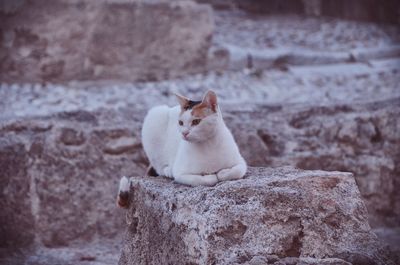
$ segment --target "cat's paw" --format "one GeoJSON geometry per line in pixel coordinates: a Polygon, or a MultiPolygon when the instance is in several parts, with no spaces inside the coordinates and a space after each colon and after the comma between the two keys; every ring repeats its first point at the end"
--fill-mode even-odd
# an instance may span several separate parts
{"type": "Polygon", "coordinates": [[[169,178],[173,178],[172,169],[171,167],[167,166],[166,167],[165,166],[163,170],[164,172],[164,176],[168,177],[169,178]]]}
{"type": "Polygon", "coordinates": [[[226,168],[228,169],[224,169],[220,170],[217,174],[217,177],[219,181],[223,181],[228,180],[232,178],[231,173],[231,168],[226,168]]]}
{"type": "Polygon", "coordinates": [[[213,174],[211,175],[179,175],[175,177],[175,182],[186,185],[193,186],[213,186],[218,183],[217,175],[213,174]]]}
{"type": "Polygon", "coordinates": [[[200,185],[209,186],[213,186],[218,183],[218,180],[217,175],[213,174],[211,175],[207,175],[201,176],[202,180],[203,183],[200,185]]]}

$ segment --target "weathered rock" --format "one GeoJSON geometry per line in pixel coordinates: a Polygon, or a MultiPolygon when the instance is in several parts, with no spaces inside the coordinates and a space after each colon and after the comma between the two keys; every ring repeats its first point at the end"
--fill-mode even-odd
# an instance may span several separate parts
{"type": "Polygon", "coordinates": [[[400,56],[400,45],[393,45],[395,46],[391,46],[383,48],[368,48],[360,49],[362,48],[352,50],[351,53],[352,57],[357,61],[367,61],[372,59],[391,58],[395,58],[400,56]]]}
{"type": "MultiPolygon", "coordinates": [[[[259,58],[263,64],[267,65],[269,61],[280,54],[284,55],[284,50],[289,51],[287,58],[281,58],[298,64],[301,62],[306,63],[331,63],[346,60],[352,54],[351,61],[358,60],[364,61],[377,58],[398,56],[399,35],[400,31],[397,25],[360,22],[327,17],[317,17],[289,15],[260,15],[256,16],[245,12],[215,11],[215,28],[213,38],[213,43],[223,47],[227,45],[242,48],[244,52],[249,51],[254,53],[254,57],[259,58]]],[[[242,1],[250,4],[255,1],[242,1]]]]}
{"type": "MultiPolygon", "coordinates": [[[[233,133],[245,158],[251,166],[278,166],[289,165],[307,169],[338,170],[353,172],[369,213],[370,223],[373,227],[388,226],[399,227],[400,201],[398,190],[400,186],[398,178],[400,161],[399,150],[399,98],[375,103],[341,104],[310,106],[303,104],[278,104],[272,105],[240,104],[228,104],[221,102],[225,120],[233,133]]],[[[147,165],[140,143],[140,128],[146,109],[156,101],[162,103],[174,102],[172,96],[166,96],[149,88],[133,93],[131,87],[124,92],[118,92],[122,98],[132,95],[127,101],[128,106],[117,111],[110,109],[99,112],[79,111],[59,113],[50,118],[13,118],[12,122],[2,123],[0,137],[3,141],[11,143],[24,143],[29,158],[35,159],[32,167],[40,162],[42,169],[31,169],[33,173],[42,170],[47,161],[48,165],[60,166],[62,170],[69,168],[74,177],[69,178],[67,173],[61,172],[54,167],[47,177],[43,172],[37,177],[46,183],[54,175],[62,175],[66,182],[58,185],[66,185],[72,179],[77,181],[76,176],[83,176],[95,180],[95,176],[85,176],[90,172],[101,175],[107,183],[106,200],[110,202],[107,207],[114,207],[111,203],[118,177],[136,172],[142,173],[147,165]],[[96,166],[84,167],[85,163],[103,166],[96,171],[96,166]],[[84,156],[94,153],[94,162],[84,156]],[[61,137],[66,131],[73,133],[66,138],[61,137]],[[105,180],[106,176],[110,178],[115,177],[113,181],[105,180]],[[44,156],[49,151],[52,155],[44,156]],[[51,144],[56,140],[58,145],[51,144]]],[[[51,227],[59,227],[57,223],[61,222],[60,227],[69,227],[69,222],[74,223],[73,218],[52,219],[51,227]]],[[[53,200],[59,193],[55,188],[51,197],[51,190],[41,202],[45,203],[44,199],[53,200]]],[[[116,217],[107,220],[117,225],[109,231],[116,231],[119,221],[116,217]]],[[[97,87],[93,92],[87,94],[88,98],[95,97],[99,90],[97,87]]],[[[82,182],[81,192],[89,182],[82,182]]],[[[68,243],[69,238],[65,237],[60,241],[68,243]]],[[[51,104],[43,100],[42,106],[51,104]]],[[[46,234],[57,233],[49,229],[46,234]]],[[[190,92],[184,94],[196,98],[190,92]]],[[[112,101],[123,101],[120,97],[112,101]]],[[[32,110],[33,115],[41,114],[32,110]]],[[[12,96],[5,94],[5,99],[12,96]]],[[[29,198],[25,198],[29,206],[29,198]]],[[[74,94],[67,96],[74,98],[74,94]]],[[[46,95],[52,94],[49,90],[46,95]]],[[[64,101],[69,99],[63,96],[64,101]]]]}
{"type": "MultiPolygon", "coordinates": [[[[146,166],[146,159],[140,145],[132,143],[141,142],[138,138],[139,125],[130,111],[123,112],[133,118],[124,117],[121,113],[108,111],[93,113],[78,111],[79,112],[61,113],[49,117],[4,121],[0,124],[0,166],[2,187],[0,220],[1,224],[1,247],[25,247],[35,242],[50,247],[67,245],[74,240],[88,241],[97,238],[113,238],[119,234],[122,228],[121,212],[115,205],[115,194],[120,176],[134,172],[143,173],[146,166]]],[[[144,114],[138,111],[138,115],[144,114]]]]}
{"type": "Polygon", "coordinates": [[[385,252],[380,248],[376,237],[370,230],[366,208],[363,202],[353,177],[350,173],[316,171],[304,171],[287,168],[270,169],[262,168],[250,168],[244,180],[220,183],[214,187],[187,187],[163,178],[132,178],[130,207],[127,217],[128,227],[125,243],[119,265],[134,264],[257,264],[257,260],[268,260],[268,255],[276,255],[280,260],[277,264],[312,264],[312,259],[307,261],[307,257],[317,258],[319,264],[344,264],[348,261],[354,264],[383,264],[386,259],[385,252]],[[338,258],[335,260],[322,260],[327,258],[338,258]]]}
{"type": "Polygon", "coordinates": [[[251,166],[275,166],[289,165],[305,169],[339,170],[353,172],[368,209],[371,226],[399,226],[400,206],[400,199],[398,191],[400,184],[398,179],[400,162],[399,158],[400,132],[399,126],[400,100],[396,99],[373,103],[332,105],[310,107],[302,105],[283,106],[279,108],[258,107],[256,111],[227,111],[225,117],[228,125],[232,130],[244,157],[251,166]]]}
{"type": "Polygon", "coordinates": [[[207,54],[213,30],[213,21],[210,7],[189,1],[75,1],[66,1],[62,0],[52,1],[38,0],[40,1],[25,1],[11,14],[0,12],[1,59],[0,68],[0,80],[22,82],[109,79],[130,80],[157,80],[170,78],[190,73],[205,71],[207,54]]]}
{"type": "MultiPolygon", "coordinates": [[[[29,168],[29,155],[23,144],[16,140],[5,139],[0,137],[0,210],[0,248],[13,248],[17,246],[25,247],[30,245],[34,242],[35,234],[35,212],[34,205],[31,200],[30,192],[31,182],[27,175],[29,168]]],[[[0,251],[0,258],[3,256],[0,251]]]]}
{"type": "Polygon", "coordinates": [[[137,150],[140,146],[141,148],[141,143],[137,141],[131,137],[123,137],[125,138],[120,138],[116,140],[112,141],[105,147],[104,152],[111,155],[116,155],[121,154],[125,152],[131,152],[137,150]]]}
{"type": "MultiPolygon", "coordinates": [[[[315,68],[325,64],[332,64],[349,62],[353,58],[350,53],[342,52],[317,52],[305,49],[301,50],[299,48],[293,49],[284,48],[276,49],[259,49],[238,47],[230,44],[226,44],[219,47],[213,47],[210,51],[208,57],[208,68],[214,70],[241,70],[245,68],[253,68],[261,70],[286,67],[289,65],[319,65],[315,68]]],[[[382,48],[383,52],[376,51],[378,55],[384,55],[385,52],[392,52],[382,48]]],[[[365,61],[368,56],[362,57],[364,51],[360,51],[360,59],[365,61]]],[[[369,69],[366,65],[365,69],[369,69]]]]}
{"type": "MultiPolygon", "coordinates": [[[[134,172],[143,173],[147,165],[140,143],[140,128],[147,106],[156,99],[169,99],[157,94],[150,94],[146,89],[145,95],[137,94],[140,104],[118,110],[107,109],[95,112],[87,111],[62,112],[46,117],[13,118],[1,121],[0,130],[1,152],[1,172],[5,172],[2,197],[4,209],[0,214],[2,231],[7,242],[3,247],[28,245],[35,241],[50,246],[67,245],[78,239],[87,241],[95,237],[112,237],[122,230],[121,212],[116,211],[114,198],[118,179],[121,175],[130,175],[134,172]],[[16,186],[20,187],[17,201],[13,192],[16,186]],[[15,222],[23,225],[16,230],[15,222]],[[21,154],[15,159],[16,153],[21,154]]],[[[373,103],[309,106],[301,104],[280,105],[228,104],[221,102],[225,119],[236,138],[242,153],[250,165],[261,166],[275,166],[290,165],[308,169],[340,170],[353,172],[368,209],[370,221],[373,227],[386,226],[397,227],[400,214],[398,191],[400,184],[398,180],[399,150],[399,99],[373,103]]],[[[397,249],[398,243],[393,243],[393,250],[397,249]]]]}
{"type": "Polygon", "coordinates": [[[84,143],[85,139],[85,138],[82,132],[78,132],[75,130],[71,128],[64,128],[61,133],[60,140],[60,141],[66,145],[80,145],[84,143]]]}

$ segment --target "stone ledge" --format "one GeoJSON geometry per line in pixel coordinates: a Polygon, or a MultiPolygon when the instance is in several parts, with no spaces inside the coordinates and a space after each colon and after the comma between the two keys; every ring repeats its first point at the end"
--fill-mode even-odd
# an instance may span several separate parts
{"type": "Polygon", "coordinates": [[[241,70],[250,67],[261,70],[286,67],[293,68],[296,75],[298,67],[303,75],[311,71],[320,74],[335,72],[340,71],[341,74],[357,74],[354,69],[363,74],[369,74],[375,72],[381,72],[399,68],[400,45],[394,45],[377,48],[364,48],[354,49],[350,51],[314,51],[309,49],[299,48],[277,48],[273,49],[247,48],[225,43],[221,43],[212,47],[209,51],[208,58],[208,68],[212,70],[241,70]],[[385,62],[389,60],[393,64],[383,64],[378,67],[374,64],[381,61],[385,62]],[[348,69],[352,69],[349,73],[348,69]],[[323,69],[318,71],[321,67],[323,69]]]}
{"type": "Polygon", "coordinates": [[[256,260],[275,260],[276,264],[285,264],[290,261],[295,264],[307,264],[303,259],[312,258],[317,264],[368,264],[380,264],[388,261],[368,223],[366,209],[351,173],[316,171],[306,171],[289,168],[268,169],[264,168],[250,168],[245,179],[232,182],[219,183],[214,187],[199,187],[193,188],[175,184],[166,178],[132,178],[130,208],[127,215],[128,229],[119,264],[260,264],[256,260]]]}

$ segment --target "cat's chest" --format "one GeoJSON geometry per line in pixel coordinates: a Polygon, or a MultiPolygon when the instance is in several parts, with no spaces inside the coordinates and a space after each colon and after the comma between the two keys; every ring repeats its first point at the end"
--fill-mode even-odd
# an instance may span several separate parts
{"type": "Polygon", "coordinates": [[[232,157],[233,151],[229,146],[225,146],[221,143],[216,146],[194,147],[189,146],[185,146],[179,150],[179,153],[175,162],[178,170],[188,172],[200,174],[208,174],[215,173],[224,168],[231,167],[234,163],[234,157],[232,157]]]}

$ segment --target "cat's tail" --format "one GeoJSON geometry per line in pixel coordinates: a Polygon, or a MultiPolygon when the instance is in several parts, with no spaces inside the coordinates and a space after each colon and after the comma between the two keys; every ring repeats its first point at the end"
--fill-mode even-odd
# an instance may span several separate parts
{"type": "Polygon", "coordinates": [[[129,206],[129,197],[130,185],[130,181],[127,177],[123,176],[120,181],[117,199],[117,205],[122,208],[128,208],[129,206]]]}

